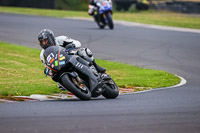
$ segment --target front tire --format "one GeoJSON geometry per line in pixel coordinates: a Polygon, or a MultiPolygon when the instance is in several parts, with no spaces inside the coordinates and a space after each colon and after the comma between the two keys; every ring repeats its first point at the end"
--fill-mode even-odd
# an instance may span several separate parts
{"type": "Polygon", "coordinates": [[[105,14],[108,22],[108,25],[110,29],[114,29],[114,26],[111,13],[107,13],[105,14]]]}
{"type": "Polygon", "coordinates": [[[117,97],[119,95],[119,91],[118,87],[115,82],[111,79],[109,82],[104,85],[105,89],[105,90],[102,94],[105,98],[109,99],[113,99],[117,97]]]}
{"type": "Polygon", "coordinates": [[[91,96],[91,93],[89,89],[85,83],[84,82],[80,85],[82,86],[80,87],[74,83],[75,78],[72,77],[67,74],[63,75],[61,78],[62,84],[63,84],[65,88],[71,92],[77,97],[82,100],[90,100],[91,96]],[[84,87],[84,89],[81,88],[84,87]]]}

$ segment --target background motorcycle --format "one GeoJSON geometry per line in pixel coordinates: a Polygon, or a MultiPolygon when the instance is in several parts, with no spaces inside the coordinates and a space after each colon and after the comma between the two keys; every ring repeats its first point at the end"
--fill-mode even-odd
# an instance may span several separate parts
{"type": "Polygon", "coordinates": [[[112,4],[106,0],[100,0],[96,3],[97,7],[97,12],[94,16],[94,18],[99,27],[99,28],[103,29],[107,24],[111,30],[112,28],[113,30],[114,26],[112,18],[112,4]]]}
{"type": "Polygon", "coordinates": [[[60,48],[56,46],[51,46],[46,49],[44,53],[44,56],[46,64],[46,73],[52,72],[53,73],[52,78],[55,82],[59,82],[64,88],[71,92],[77,97],[82,100],[88,100],[92,97],[97,97],[101,95],[102,95],[106,98],[111,99],[115,98],[119,95],[119,91],[117,86],[116,84],[109,75],[105,76],[105,78],[103,74],[98,73],[93,65],[77,55],[72,55],[66,54],[66,52],[62,50],[58,49],[60,48]]]}

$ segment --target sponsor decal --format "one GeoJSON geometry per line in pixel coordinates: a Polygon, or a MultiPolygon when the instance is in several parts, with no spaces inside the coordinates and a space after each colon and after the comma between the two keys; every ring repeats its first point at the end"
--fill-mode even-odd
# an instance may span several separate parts
{"type": "Polygon", "coordinates": [[[55,61],[55,66],[58,66],[58,61],[55,61]]]}
{"type": "Polygon", "coordinates": [[[59,58],[60,56],[60,58],[63,57],[63,54],[60,54],[59,58]]]}
{"type": "Polygon", "coordinates": [[[64,65],[65,63],[65,61],[60,61],[59,63],[60,65],[64,65]]]}
{"type": "Polygon", "coordinates": [[[50,61],[51,64],[55,59],[53,57],[50,61]]]}
{"type": "Polygon", "coordinates": [[[64,60],[65,58],[65,56],[64,56],[60,58],[60,60],[64,60]]]}
{"type": "Polygon", "coordinates": [[[48,64],[54,57],[54,54],[52,53],[47,56],[47,60],[48,64]]]}

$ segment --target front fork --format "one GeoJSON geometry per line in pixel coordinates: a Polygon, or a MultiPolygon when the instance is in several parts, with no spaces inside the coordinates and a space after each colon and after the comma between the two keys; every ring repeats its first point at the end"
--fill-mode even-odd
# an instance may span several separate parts
{"type": "Polygon", "coordinates": [[[106,25],[108,22],[108,21],[106,17],[106,14],[104,12],[103,17],[104,18],[106,25]]]}
{"type": "Polygon", "coordinates": [[[72,79],[75,85],[81,89],[85,91],[86,89],[84,85],[82,78],[81,80],[79,76],[77,76],[77,77],[72,79]]]}
{"type": "MultiPolygon", "coordinates": [[[[106,24],[108,24],[108,19],[107,21],[106,13],[104,13],[103,16],[104,19],[106,24]]],[[[113,13],[110,12],[106,12],[111,15],[113,13]]]]}

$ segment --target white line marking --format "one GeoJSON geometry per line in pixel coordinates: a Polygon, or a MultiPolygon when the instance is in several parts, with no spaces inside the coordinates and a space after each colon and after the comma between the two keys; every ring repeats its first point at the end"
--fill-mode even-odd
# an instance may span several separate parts
{"type": "Polygon", "coordinates": [[[124,93],[119,95],[122,95],[127,94],[125,95],[130,94],[134,94],[147,92],[152,91],[160,90],[173,88],[182,86],[186,84],[187,82],[183,77],[177,76],[178,77],[182,80],[181,81],[179,84],[173,86],[161,88],[156,88],[142,91],[135,92],[129,93],[124,93]]]}

